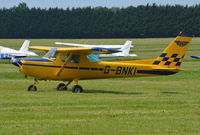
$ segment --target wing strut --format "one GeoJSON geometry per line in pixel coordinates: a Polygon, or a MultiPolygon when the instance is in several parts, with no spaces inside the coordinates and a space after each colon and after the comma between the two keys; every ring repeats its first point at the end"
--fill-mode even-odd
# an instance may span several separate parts
{"type": "Polygon", "coordinates": [[[64,67],[71,58],[72,57],[72,53],[70,53],[69,56],[64,63],[60,69],[57,73],[56,76],[60,76],[59,75],[62,71],[64,68],[64,67]]]}

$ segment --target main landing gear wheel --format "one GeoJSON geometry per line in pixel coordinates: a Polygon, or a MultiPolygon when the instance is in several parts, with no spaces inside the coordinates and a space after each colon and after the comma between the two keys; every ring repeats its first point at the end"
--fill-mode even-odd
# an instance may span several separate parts
{"type": "Polygon", "coordinates": [[[28,87],[28,91],[37,91],[37,87],[35,85],[31,85],[28,87]]]}
{"type": "Polygon", "coordinates": [[[56,88],[58,91],[63,90],[67,90],[67,88],[65,84],[63,83],[59,83],[61,84],[58,84],[56,88]]]}
{"type": "Polygon", "coordinates": [[[79,85],[74,85],[72,89],[72,92],[75,93],[82,93],[83,92],[83,88],[79,85]]]}

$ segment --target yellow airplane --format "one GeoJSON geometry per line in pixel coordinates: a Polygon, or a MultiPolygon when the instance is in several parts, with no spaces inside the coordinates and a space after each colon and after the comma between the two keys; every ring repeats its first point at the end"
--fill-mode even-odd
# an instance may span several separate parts
{"type": "Polygon", "coordinates": [[[102,53],[106,54],[119,52],[119,50],[110,49],[106,48],[60,48],[49,47],[33,46],[29,48],[36,49],[46,51],[46,55],[42,58],[25,58],[14,60],[13,64],[19,67],[19,69],[24,75],[36,78],[34,84],[30,85],[28,88],[29,91],[36,91],[37,89],[36,85],[39,80],[58,80],[68,82],[58,84],[57,90],[66,90],[68,86],[73,80],[75,84],[72,89],[72,92],[78,93],[83,92],[83,88],[78,84],[78,80],[100,79],[105,78],[131,77],[155,76],[164,75],[169,75],[174,74],[180,71],[180,66],[183,60],[186,51],[189,45],[189,43],[192,39],[192,35],[188,33],[183,33],[181,32],[168,46],[161,54],[160,56],[155,59],[142,60],[122,61],[108,62],[102,61],[98,58],[96,54],[102,53]]]}

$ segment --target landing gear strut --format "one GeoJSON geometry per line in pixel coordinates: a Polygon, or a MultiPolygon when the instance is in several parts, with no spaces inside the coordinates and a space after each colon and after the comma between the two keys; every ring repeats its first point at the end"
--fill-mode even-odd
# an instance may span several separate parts
{"type": "Polygon", "coordinates": [[[37,79],[34,79],[34,84],[29,86],[28,89],[28,91],[37,91],[36,83],[37,85],[39,83],[37,79]]]}
{"type": "MultiPolygon", "coordinates": [[[[78,80],[73,80],[74,82],[75,84],[72,88],[72,92],[75,93],[82,93],[83,92],[83,88],[79,85],[78,84],[78,80]]],[[[71,80],[72,81],[68,81],[65,85],[65,83],[61,83],[57,85],[56,89],[59,90],[67,90],[67,86],[73,81],[71,80]]],[[[34,83],[28,87],[28,91],[37,91],[36,83],[37,85],[39,82],[38,83],[38,79],[34,79],[34,83]]]]}
{"type": "Polygon", "coordinates": [[[66,84],[62,83],[58,84],[56,88],[58,91],[63,90],[67,90],[67,86],[73,81],[68,81],[66,84]]]}

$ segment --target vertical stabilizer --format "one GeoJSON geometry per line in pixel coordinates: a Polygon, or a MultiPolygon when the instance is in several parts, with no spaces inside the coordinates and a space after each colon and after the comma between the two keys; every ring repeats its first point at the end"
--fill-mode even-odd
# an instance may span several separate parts
{"type": "Polygon", "coordinates": [[[134,46],[132,46],[132,41],[128,41],[130,40],[126,41],[125,43],[120,50],[121,50],[124,56],[128,56],[130,51],[130,48],[134,46]]]}
{"type": "Polygon", "coordinates": [[[180,32],[178,36],[176,37],[174,41],[171,42],[168,46],[162,53],[153,63],[153,65],[157,65],[170,68],[180,68],[180,66],[182,62],[185,55],[186,51],[193,36],[192,35],[188,33],[184,33],[180,32]]]}
{"type": "Polygon", "coordinates": [[[19,50],[20,52],[27,53],[28,51],[29,46],[30,42],[29,40],[25,40],[23,44],[19,50]]]}

